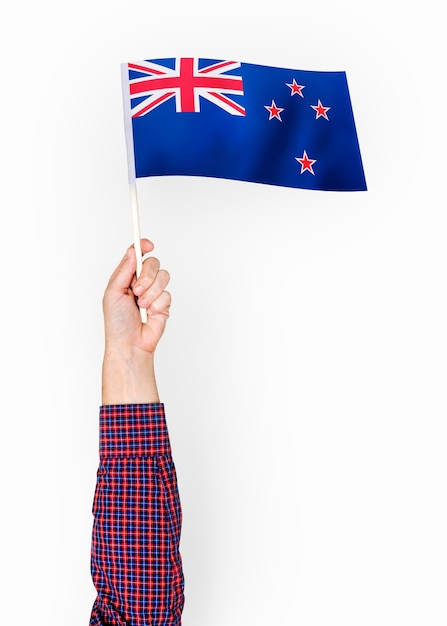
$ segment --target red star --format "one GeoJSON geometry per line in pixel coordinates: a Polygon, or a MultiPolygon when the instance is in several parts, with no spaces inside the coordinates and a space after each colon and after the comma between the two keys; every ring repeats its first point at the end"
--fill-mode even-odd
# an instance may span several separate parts
{"type": "Polygon", "coordinates": [[[302,92],[302,90],[305,86],[297,84],[295,79],[294,78],[292,84],[287,83],[285,84],[291,88],[291,96],[297,94],[304,98],[304,96],[302,92]]]}
{"type": "Polygon", "coordinates": [[[320,116],[326,119],[326,120],[330,120],[329,119],[326,112],[331,109],[329,108],[331,107],[324,107],[321,102],[322,101],[318,100],[318,105],[311,105],[311,109],[312,107],[316,112],[316,118],[317,120],[320,116]]]}
{"type": "Polygon", "coordinates": [[[276,118],[280,121],[282,121],[280,114],[284,109],[282,108],[278,108],[276,105],[274,100],[272,100],[272,104],[269,106],[264,104],[265,108],[269,111],[269,120],[276,118]]]}
{"type": "Polygon", "coordinates": [[[310,173],[314,175],[314,172],[312,166],[316,161],[317,160],[309,159],[305,150],[304,150],[302,158],[296,157],[295,158],[301,165],[301,172],[299,173],[303,174],[306,170],[310,172],[310,173]]]}

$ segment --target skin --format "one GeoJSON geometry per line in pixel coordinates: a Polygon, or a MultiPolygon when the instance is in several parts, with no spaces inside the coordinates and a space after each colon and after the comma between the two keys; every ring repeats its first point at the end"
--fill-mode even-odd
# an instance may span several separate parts
{"type": "MultiPolygon", "coordinates": [[[[156,403],[160,402],[156,383],[154,369],[154,354],[159,341],[164,331],[169,314],[171,299],[170,293],[166,290],[170,277],[168,272],[160,267],[159,259],[151,256],[144,261],[140,277],[136,279],[136,259],[134,247],[130,246],[127,250],[123,258],[111,276],[104,294],[103,303],[105,338],[105,348],[102,372],[102,405],[156,403]],[[147,308],[147,323],[141,323],[139,307],[147,308]]],[[[150,253],[154,248],[153,243],[147,239],[141,239],[142,254],[150,253]]]]}

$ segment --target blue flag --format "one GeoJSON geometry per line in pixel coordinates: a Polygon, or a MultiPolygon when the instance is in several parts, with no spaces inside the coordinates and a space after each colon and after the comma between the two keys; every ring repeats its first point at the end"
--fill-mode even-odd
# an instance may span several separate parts
{"type": "Polygon", "coordinates": [[[122,69],[126,136],[130,179],[153,176],[178,175],[215,177],[307,189],[335,191],[366,191],[366,183],[345,72],[329,72],[294,70],[232,61],[190,58],[167,58],[123,64],[122,69]]]}

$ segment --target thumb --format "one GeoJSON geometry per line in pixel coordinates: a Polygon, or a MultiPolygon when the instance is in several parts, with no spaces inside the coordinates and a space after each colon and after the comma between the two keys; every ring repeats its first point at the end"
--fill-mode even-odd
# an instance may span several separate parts
{"type": "Polygon", "coordinates": [[[130,246],[127,250],[124,256],[112,274],[109,281],[108,286],[108,290],[123,290],[129,288],[136,271],[136,257],[134,247],[130,246]]]}

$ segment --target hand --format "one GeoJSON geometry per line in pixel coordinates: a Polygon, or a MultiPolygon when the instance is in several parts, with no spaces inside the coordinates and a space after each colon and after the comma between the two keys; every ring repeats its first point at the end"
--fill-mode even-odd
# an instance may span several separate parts
{"type": "MultiPolygon", "coordinates": [[[[134,247],[131,246],[111,276],[103,297],[103,303],[105,334],[105,351],[103,363],[102,388],[102,404],[138,404],[159,402],[154,370],[154,352],[164,331],[171,303],[171,295],[165,290],[170,278],[168,272],[160,268],[160,262],[154,257],[150,257],[145,260],[138,281],[135,275],[137,265],[134,247]],[[139,307],[147,309],[147,322],[142,324],[139,307]]],[[[141,239],[141,247],[143,254],[151,252],[155,246],[148,239],[141,239]]]]}
{"type": "MultiPolygon", "coordinates": [[[[136,268],[135,248],[131,246],[111,276],[103,298],[103,306],[105,327],[106,349],[125,351],[133,348],[137,348],[153,354],[162,335],[168,318],[171,301],[171,296],[165,289],[168,284],[170,277],[167,271],[160,268],[160,261],[154,257],[150,257],[144,261],[141,273],[137,281],[135,274],[136,268]],[[147,323],[142,323],[138,307],[147,308],[147,323]]],[[[141,239],[141,247],[143,254],[151,252],[154,248],[154,244],[147,239],[141,239]]]]}

